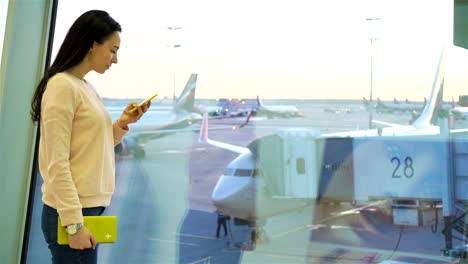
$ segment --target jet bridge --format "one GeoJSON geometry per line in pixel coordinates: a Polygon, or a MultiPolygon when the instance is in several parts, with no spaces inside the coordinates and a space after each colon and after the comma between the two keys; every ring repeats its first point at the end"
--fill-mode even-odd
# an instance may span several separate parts
{"type": "Polygon", "coordinates": [[[380,198],[441,200],[445,199],[448,195],[448,183],[450,175],[450,168],[449,149],[446,138],[438,136],[403,136],[399,137],[382,137],[354,138],[353,143],[354,189],[355,200],[364,201],[375,198],[380,198]]]}
{"type": "Polygon", "coordinates": [[[356,200],[361,201],[376,199],[388,199],[392,201],[392,212],[395,224],[414,225],[424,225],[425,221],[424,217],[429,208],[435,212],[431,217],[437,222],[439,211],[443,217],[446,248],[445,252],[452,249],[452,237],[464,241],[468,240],[468,227],[465,223],[465,216],[467,212],[468,192],[468,134],[464,132],[433,136],[383,137],[353,138],[354,193],[356,200]],[[459,233],[452,236],[452,231],[459,233]]]}
{"type": "Polygon", "coordinates": [[[256,158],[257,165],[263,173],[269,192],[274,198],[291,199],[315,199],[321,201],[346,201],[364,203],[374,200],[383,199],[391,201],[394,224],[407,225],[425,225],[443,215],[447,250],[452,248],[452,231],[454,230],[461,234],[462,238],[468,240],[468,227],[465,223],[466,205],[468,201],[468,133],[437,135],[405,136],[345,137],[320,137],[317,131],[309,130],[288,129],[256,140],[248,146],[256,158]]]}
{"type": "Polygon", "coordinates": [[[258,166],[265,177],[265,181],[272,196],[276,198],[289,199],[316,199],[318,187],[317,184],[317,158],[315,150],[316,148],[316,137],[320,134],[318,130],[301,128],[280,129],[276,134],[268,135],[257,139],[248,145],[248,147],[255,157],[258,166]]]}

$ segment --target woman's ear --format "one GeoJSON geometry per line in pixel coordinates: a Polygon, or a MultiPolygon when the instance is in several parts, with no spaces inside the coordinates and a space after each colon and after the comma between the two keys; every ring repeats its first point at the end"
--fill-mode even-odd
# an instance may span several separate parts
{"type": "Polygon", "coordinates": [[[95,41],[89,50],[88,53],[90,53],[94,50],[93,49],[99,44],[95,41]]]}

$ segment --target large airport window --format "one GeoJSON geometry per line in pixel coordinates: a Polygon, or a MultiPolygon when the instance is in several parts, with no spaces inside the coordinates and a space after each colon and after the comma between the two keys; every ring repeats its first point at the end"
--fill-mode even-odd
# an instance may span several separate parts
{"type": "Polygon", "coordinates": [[[3,50],[3,45],[4,39],[5,27],[7,15],[8,0],[0,0],[0,63],[1,61],[3,50]]]}
{"type": "MultiPolygon", "coordinates": [[[[150,1],[83,0],[79,1],[59,1],[52,54],[53,60],[71,24],[83,12],[93,9],[105,10],[122,25],[118,62],[101,74],[92,71],[84,77],[96,90],[112,120],[116,122],[130,103],[140,102],[157,93],[150,108],[138,122],[129,125],[129,131],[115,150],[115,186],[110,204],[103,215],[117,215],[118,238],[116,243],[100,244],[98,263],[457,263],[466,251],[466,199],[468,104],[466,93],[468,62],[467,50],[452,46],[453,3],[447,0],[317,1],[302,0],[150,1]]],[[[42,176],[38,170],[28,243],[27,263],[50,263],[51,256],[41,230],[42,176]]]]}

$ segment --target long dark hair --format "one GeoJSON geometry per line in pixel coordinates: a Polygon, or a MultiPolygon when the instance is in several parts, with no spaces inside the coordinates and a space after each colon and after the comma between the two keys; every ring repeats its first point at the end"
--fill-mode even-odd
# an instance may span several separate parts
{"type": "Polygon", "coordinates": [[[40,121],[41,103],[42,99],[48,80],[57,73],[62,72],[80,63],[86,55],[95,42],[102,43],[110,37],[113,33],[117,31],[121,32],[121,25],[113,19],[107,12],[99,10],[91,10],[82,14],[73,24],[69,30],[59,50],[53,63],[44,74],[37,87],[31,104],[31,116],[33,121],[40,121]]]}

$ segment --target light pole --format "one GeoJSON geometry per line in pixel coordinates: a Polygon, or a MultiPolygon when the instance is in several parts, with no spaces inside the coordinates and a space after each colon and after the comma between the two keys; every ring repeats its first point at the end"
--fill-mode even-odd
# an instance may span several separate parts
{"type": "MultiPolygon", "coordinates": [[[[176,44],[175,37],[175,31],[184,28],[182,27],[168,27],[166,28],[170,30],[173,32],[172,35],[172,43],[168,45],[170,47],[174,49],[181,47],[181,44],[176,44]]],[[[174,103],[176,99],[175,86],[176,88],[175,81],[175,74],[176,76],[175,67],[175,50],[173,50],[173,99],[174,103]]]]}
{"type": "Polygon", "coordinates": [[[382,19],[380,18],[366,18],[366,21],[372,22],[370,26],[371,28],[369,35],[370,43],[370,94],[369,103],[370,107],[369,108],[369,129],[373,128],[372,120],[373,120],[373,69],[373,45],[376,40],[378,40],[378,38],[374,37],[373,34],[374,33],[372,30],[373,22],[380,20],[382,19]]]}

